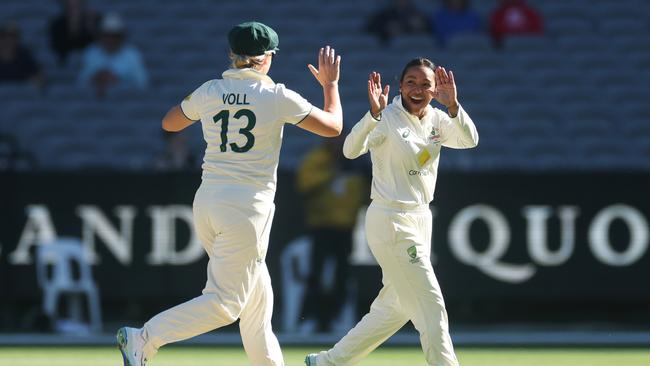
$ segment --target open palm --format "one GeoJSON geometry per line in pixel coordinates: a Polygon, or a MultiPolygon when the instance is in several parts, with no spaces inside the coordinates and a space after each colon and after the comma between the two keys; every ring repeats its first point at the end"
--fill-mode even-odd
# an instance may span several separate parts
{"type": "Polygon", "coordinates": [[[452,71],[447,72],[444,67],[438,66],[435,71],[435,78],[436,86],[435,90],[432,94],[433,98],[441,104],[447,107],[453,106],[458,104],[457,97],[457,91],[455,83],[454,76],[452,71]]]}
{"type": "Polygon", "coordinates": [[[386,106],[388,102],[389,85],[385,86],[382,91],[381,81],[381,77],[379,73],[373,71],[369,76],[368,83],[368,96],[370,105],[370,109],[371,113],[376,119],[380,114],[386,106]]]}
{"type": "Polygon", "coordinates": [[[335,50],[328,45],[324,48],[320,48],[318,60],[318,70],[312,64],[308,64],[308,68],[321,86],[331,83],[338,83],[340,71],[341,56],[336,54],[335,50]]]}

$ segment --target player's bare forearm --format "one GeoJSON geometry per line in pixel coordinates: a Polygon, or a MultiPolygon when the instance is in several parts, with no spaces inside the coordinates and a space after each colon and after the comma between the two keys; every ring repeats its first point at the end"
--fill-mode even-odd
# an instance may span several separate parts
{"type": "Polygon", "coordinates": [[[297,125],[299,127],[323,137],[335,137],[340,135],[342,128],[342,119],[340,116],[340,112],[338,117],[334,114],[323,110],[317,107],[313,107],[310,113],[302,122],[297,125]]]}
{"type": "Polygon", "coordinates": [[[339,134],[342,129],[342,110],[338,88],[338,82],[333,82],[323,85],[324,101],[324,106],[323,110],[328,113],[332,114],[332,124],[339,130],[339,134]]]}
{"type": "Polygon", "coordinates": [[[174,132],[181,131],[196,121],[194,121],[186,117],[181,108],[180,105],[176,105],[169,110],[165,116],[162,121],[162,128],[167,131],[174,132]]]}
{"type": "Polygon", "coordinates": [[[326,137],[334,137],[339,136],[342,130],[342,111],[338,89],[338,82],[332,82],[323,84],[324,100],[324,105],[323,109],[313,107],[311,113],[297,126],[321,136],[326,137]]]}

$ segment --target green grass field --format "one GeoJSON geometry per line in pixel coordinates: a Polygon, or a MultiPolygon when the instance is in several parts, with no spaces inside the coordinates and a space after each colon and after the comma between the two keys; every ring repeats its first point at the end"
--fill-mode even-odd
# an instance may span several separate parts
{"type": "MultiPolygon", "coordinates": [[[[458,348],[458,356],[462,366],[650,366],[650,349],[628,349],[624,348],[590,349],[496,348],[492,349],[478,348],[458,348]]],[[[58,348],[36,347],[0,348],[0,366],[122,366],[122,361],[118,349],[110,347],[66,347],[58,348]]],[[[241,348],[225,347],[189,347],[171,346],[162,349],[148,366],[249,366],[246,356],[241,348]]],[[[420,348],[390,348],[386,347],[375,351],[367,358],[361,362],[358,366],[375,366],[426,365],[420,348]]],[[[286,366],[302,366],[305,353],[317,351],[319,347],[307,348],[284,347],[286,366]]]]}

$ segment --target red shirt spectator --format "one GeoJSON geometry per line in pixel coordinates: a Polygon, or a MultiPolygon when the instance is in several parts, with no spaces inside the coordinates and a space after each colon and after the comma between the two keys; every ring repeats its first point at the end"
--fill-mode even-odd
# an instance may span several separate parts
{"type": "Polygon", "coordinates": [[[500,46],[504,37],[508,35],[531,34],[540,34],[543,30],[542,18],[536,10],[526,4],[525,0],[502,0],[498,8],[492,13],[490,23],[490,29],[496,45],[500,46]]]}

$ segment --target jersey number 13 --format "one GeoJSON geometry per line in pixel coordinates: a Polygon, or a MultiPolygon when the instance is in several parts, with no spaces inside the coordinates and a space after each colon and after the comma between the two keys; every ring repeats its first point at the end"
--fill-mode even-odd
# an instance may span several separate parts
{"type": "Polygon", "coordinates": [[[233,114],[233,118],[238,120],[244,116],[248,122],[244,128],[239,129],[239,133],[246,137],[246,142],[244,146],[240,146],[235,143],[228,144],[228,136],[229,110],[223,110],[214,116],[213,119],[214,123],[219,123],[221,120],[221,132],[220,134],[222,142],[220,146],[220,152],[227,152],[227,146],[229,146],[233,152],[242,153],[249,151],[254,146],[255,138],[251,131],[255,127],[256,121],[256,116],[250,109],[242,109],[233,114]]]}

